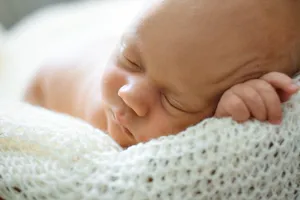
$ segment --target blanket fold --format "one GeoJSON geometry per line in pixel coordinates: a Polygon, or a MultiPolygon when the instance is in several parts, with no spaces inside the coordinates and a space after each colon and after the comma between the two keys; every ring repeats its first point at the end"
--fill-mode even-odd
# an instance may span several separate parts
{"type": "Polygon", "coordinates": [[[297,199],[299,195],[300,173],[299,169],[300,141],[300,95],[296,94],[289,102],[284,104],[284,119],[282,125],[278,126],[252,121],[242,124],[236,123],[229,119],[208,119],[189,129],[177,135],[159,138],[144,144],[139,144],[123,150],[106,134],[77,119],[20,103],[10,105],[4,104],[0,105],[0,197],[7,199],[96,199],[107,200],[120,199],[124,200],[163,199],[205,199],[278,199],[283,200],[297,199]]]}

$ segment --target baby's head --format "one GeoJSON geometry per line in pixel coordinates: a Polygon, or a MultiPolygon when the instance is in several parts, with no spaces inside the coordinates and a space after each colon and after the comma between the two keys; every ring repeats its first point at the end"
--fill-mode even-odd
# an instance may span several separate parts
{"type": "Polygon", "coordinates": [[[279,71],[290,75],[297,71],[300,36],[300,2],[296,0],[269,0],[265,1],[255,0],[251,1],[235,0],[225,2],[217,0],[157,0],[143,12],[127,30],[112,57],[103,76],[102,85],[103,105],[107,119],[107,131],[121,146],[128,146],[157,137],[176,133],[213,115],[220,97],[225,90],[236,84],[259,77],[271,71],[279,71]]]}

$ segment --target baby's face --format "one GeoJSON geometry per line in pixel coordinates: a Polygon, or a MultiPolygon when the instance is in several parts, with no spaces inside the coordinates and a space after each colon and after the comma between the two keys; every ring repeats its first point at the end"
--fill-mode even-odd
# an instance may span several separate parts
{"type": "Polygon", "coordinates": [[[176,133],[204,119],[213,115],[219,99],[224,91],[235,84],[243,82],[250,79],[257,78],[270,71],[281,71],[277,66],[285,60],[287,52],[278,49],[285,49],[288,42],[288,35],[283,31],[285,27],[291,25],[282,19],[282,15],[275,17],[264,11],[264,5],[257,6],[255,1],[243,1],[235,0],[218,7],[220,1],[214,0],[188,1],[162,1],[148,9],[132,24],[126,32],[108,64],[102,80],[102,101],[107,121],[107,131],[118,143],[125,147],[157,137],[176,133]],[[282,39],[278,42],[278,37],[282,39]],[[275,61],[278,65],[274,66],[275,61]]]}

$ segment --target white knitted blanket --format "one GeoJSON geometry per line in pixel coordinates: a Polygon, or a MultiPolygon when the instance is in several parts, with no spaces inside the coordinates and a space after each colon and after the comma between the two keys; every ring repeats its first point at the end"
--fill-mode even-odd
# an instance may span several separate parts
{"type": "Polygon", "coordinates": [[[282,126],[277,126],[251,121],[244,124],[238,124],[228,119],[209,119],[174,136],[165,137],[122,150],[112,139],[103,133],[80,121],[67,116],[57,114],[41,109],[22,104],[2,105],[0,111],[0,197],[8,200],[29,199],[47,199],[78,200],[85,199],[92,200],[96,199],[107,200],[165,200],[169,199],[180,200],[190,200],[194,199],[205,200],[231,199],[236,200],[263,200],[267,199],[288,200],[299,199],[300,169],[300,120],[300,94],[296,94],[289,102],[284,105],[285,114],[282,126]]]}
{"type": "MultiPolygon", "coordinates": [[[[268,199],[287,200],[299,199],[300,169],[300,93],[284,105],[285,113],[283,124],[279,127],[254,121],[241,125],[226,119],[209,119],[175,136],[166,137],[123,150],[107,136],[83,122],[73,118],[22,104],[0,104],[0,199],[13,200],[23,199],[32,200],[54,199],[70,200],[93,199],[108,200],[169,200],[217,200],[221,199],[244,200],[268,199]]],[[[124,13],[132,13],[137,9],[139,0],[129,2],[121,1],[105,6],[97,1],[87,1],[74,7],[62,7],[52,10],[46,10],[24,21],[8,35],[0,64],[0,96],[10,99],[19,99],[21,86],[28,80],[31,73],[28,68],[35,68],[55,45],[66,40],[71,42],[76,38],[89,38],[92,31],[96,35],[109,35],[118,33],[131,17],[124,13]],[[102,27],[93,24],[103,24],[108,18],[112,22],[102,27]],[[113,10],[123,14],[115,16],[113,10]],[[70,29],[74,35],[70,37],[70,29]]]]}

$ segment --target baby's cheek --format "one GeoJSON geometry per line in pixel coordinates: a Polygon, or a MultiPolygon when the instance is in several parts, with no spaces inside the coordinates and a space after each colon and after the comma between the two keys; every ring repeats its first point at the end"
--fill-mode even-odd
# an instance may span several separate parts
{"type": "Polygon", "coordinates": [[[149,120],[147,124],[141,126],[142,128],[138,133],[140,134],[136,135],[136,138],[138,142],[147,142],[152,139],[161,137],[162,136],[166,136],[172,134],[174,134],[173,128],[177,126],[175,123],[169,123],[173,121],[172,120],[164,118],[165,119],[159,118],[154,119],[156,120],[149,120]]]}
{"type": "Polygon", "coordinates": [[[126,78],[121,72],[120,74],[120,70],[116,69],[115,67],[111,67],[111,69],[109,69],[103,74],[101,82],[101,90],[104,96],[108,96],[113,97],[111,96],[116,96],[119,89],[125,83],[126,79],[126,78]]]}
{"type": "Polygon", "coordinates": [[[198,113],[195,113],[190,115],[183,120],[182,119],[181,129],[185,129],[191,126],[195,125],[208,118],[213,116],[215,112],[216,108],[216,106],[211,106],[213,107],[208,107],[204,109],[198,113]]]}
{"type": "Polygon", "coordinates": [[[148,142],[151,138],[155,138],[154,137],[150,137],[145,135],[141,135],[137,138],[138,142],[148,142]]]}

